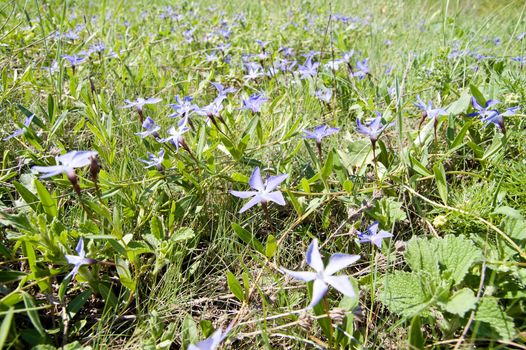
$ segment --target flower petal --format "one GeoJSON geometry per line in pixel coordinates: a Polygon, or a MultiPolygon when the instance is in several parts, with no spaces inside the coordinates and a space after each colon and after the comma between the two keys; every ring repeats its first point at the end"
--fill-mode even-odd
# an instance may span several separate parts
{"type": "Polygon", "coordinates": [[[348,276],[342,275],[338,276],[328,276],[325,278],[325,282],[326,282],[332,286],[340,292],[346,296],[350,297],[354,297],[356,294],[348,276]]]}
{"type": "Polygon", "coordinates": [[[262,198],[258,195],[256,195],[240,209],[239,213],[243,213],[245,211],[249,209],[255,205],[261,202],[262,198]]]}
{"type": "Polygon", "coordinates": [[[307,308],[309,309],[315,306],[316,306],[326,293],[328,289],[328,287],[321,279],[317,279],[314,281],[312,293],[312,298],[311,302],[307,308]]]}
{"type": "Polygon", "coordinates": [[[251,176],[249,180],[249,184],[252,188],[257,190],[260,191],[264,191],[264,186],[262,178],[261,179],[260,168],[256,167],[251,175],[251,176]]]}
{"type": "Polygon", "coordinates": [[[234,190],[228,192],[231,192],[229,193],[239,198],[241,198],[245,199],[256,195],[259,192],[253,191],[232,191],[234,190]]]}
{"type": "Polygon", "coordinates": [[[323,271],[324,267],[323,263],[318,247],[318,243],[317,239],[313,239],[313,240],[309,246],[306,253],[306,260],[309,266],[310,266],[318,272],[323,271]]]}
{"type": "Polygon", "coordinates": [[[329,276],[342,269],[356,262],[361,257],[358,255],[353,255],[338,253],[331,255],[328,265],[325,269],[325,275],[329,276]]]}
{"type": "Polygon", "coordinates": [[[266,184],[266,191],[269,192],[273,191],[276,187],[280,185],[288,176],[288,174],[280,174],[282,175],[272,176],[271,176],[267,179],[266,184]]]}
{"type": "Polygon", "coordinates": [[[370,235],[373,235],[377,233],[378,231],[379,223],[380,222],[376,221],[368,227],[367,230],[370,235]]]}
{"type": "Polygon", "coordinates": [[[279,191],[274,191],[276,192],[269,193],[263,196],[264,199],[267,200],[271,201],[283,206],[287,204],[286,203],[281,192],[279,191]]]}
{"type": "Polygon", "coordinates": [[[308,271],[294,271],[281,267],[281,271],[287,274],[296,279],[301,280],[307,282],[314,280],[316,277],[316,273],[308,271]]]}
{"type": "Polygon", "coordinates": [[[84,244],[83,239],[84,238],[80,237],[77,245],[75,249],[78,254],[83,256],[85,255],[84,248],[84,244]]]}
{"type": "Polygon", "coordinates": [[[32,169],[40,173],[41,173],[45,174],[39,177],[41,178],[46,178],[54,176],[62,173],[66,170],[64,166],[60,165],[57,165],[53,166],[33,166],[32,169]]]}

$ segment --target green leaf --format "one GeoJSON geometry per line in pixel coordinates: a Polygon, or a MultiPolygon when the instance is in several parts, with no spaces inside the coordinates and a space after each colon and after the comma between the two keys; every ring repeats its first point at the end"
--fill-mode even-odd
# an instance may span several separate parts
{"type": "Polygon", "coordinates": [[[435,281],[438,279],[440,273],[437,249],[437,244],[435,240],[430,240],[423,238],[413,237],[407,244],[404,256],[407,263],[410,267],[412,271],[423,271],[425,276],[435,281]]]}
{"type": "Polygon", "coordinates": [[[195,236],[193,229],[184,227],[185,228],[180,228],[170,237],[170,241],[175,242],[185,241],[194,238],[195,236]]]}
{"type": "Polygon", "coordinates": [[[322,170],[321,176],[323,180],[326,180],[332,172],[334,155],[334,151],[330,150],[332,151],[328,152],[326,161],[324,166],[322,170]]]}
{"type": "Polygon", "coordinates": [[[243,228],[239,225],[236,223],[232,223],[231,225],[233,229],[238,236],[240,238],[246,243],[248,244],[254,249],[263,254],[265,254],[265,249],[262,243],[254,236],[247,230],[243,228]]]}
{"type": "Polygon", "coordinates": [[[269,234],[269,236],[267,238],[265,250],[265,256],[268,258],[272,258],[274,255],[276,251],[277,247],[277,241],[275,237],[271,234],[269,234]]]}
{"type": "Polygon", "coordinates": [[[425,279],[421,276],[417,274],[403,271],[397,271],[392,274],[385,275],[385,286],[384,290],[380,295],[380,300],[388,307],[390,311],[406,317],[410,317],[419,314],[425,317],[428,313],[426,309],[428,303],[432,299],[424,291],[424,285],[425,279]]]}
{"type": "Polygon", "coordinates": [[[521,213],[517,210],[513,208],[506,206],[501,206],[494,210],[493,214],[499,214],[507,216],[507,217],[519,220],[523,220],[524,218],[521,213]]]}
{"type": "Polygon", "coordinates": [[[129,265],[128,261],[123,259],[119,257],[117,257],[116,262],[116,269],[119,276],[119,279],[122,285],[127,288],[132,292],[134,292],[136,288],[136,284],[133,278],[129,269],[129,265]]]}
{"type": "Polygon", "coordinates": [[[69,315],[70,318],[73,318],[81,309],[88,300],[93,293],[94,292],[90,289],[84,291],[75,297],[67,306],[67,311],[69,315]]]}
{"type": "Polygon", "coordinates": [[[186,315],[183,322],[182,327],[181,333],[182,339],[182,348],[187,348],[189,344],[194,344],[199,341],[198,328],[196,323],[190,315],[186,315]]]}
{"type": "Polygon", "coordinates": [[[26,310],[27,313],[31,322],[41,337],[46,337],[46,333],[42,325],[32,297],[27,293],[23,291],[21,292],[26,310]]]}
{"type": "Polygon", "coordinates": [[[450,299],[445,306],[446,311],[457,315],[463,317],[466,312],[475,308],[477,299],[472,290],[468,288],[463,288],[455,293],[450,299]]]}
{"type": "Polygon", "coordinates": [[[6,283],[13,282],[21,279],[28,274],[18,271],[14,271],[9,270],[5,271],[0,271],[0,283],[6,283]]]}
{"type": "Polygon", "coordinates": [[[164,240],[164,232],[161,220],[159,218],[157,215],[154,215],[150,221],[150,230],[152,235],[159,240],[164,240]]]}
{"type": "Polygon", "coordinates": [[[8,336],[10,333],[11,324],[13,319],[14,313],[14,307],[10,307],[6,314],[5,314],[4,318],[0,327],[0,349],[4,349],[5,347],[4,346],[8,336]]]}
{"type": "Polygon", "coordinates": [[[244,293],[243,289],[241,285],[232,272],[228,271],[227,274],[227,282],[229,289],[236,297],[238,299],[241,301],[245,300],[244,299],[244,293]]]}
{"type": "Polygon", "coordinates": [[[411,322],[408,336],[409,348],[414,349],[423,350],[425,346],[425,340],[422,332],[420,316],[416,315],[418,316],[413,317],[411,322]]]}
{"type": "Polygon", "coordinates": [[[462,94],[459,99],[450,104],[447,108],[448,113],[450,114],[457,115],[462,113],[465,112],[470,105],[471,101],[471,95],[467,90],[462,93],[462,94]]]}
{"type": "Polygon", "coordinates": [[[411,155],[409,155],[408,158],[411,169],[412,170],[417,173],[424,176],[430,176],[432,175],[423,164],[411,155]]]}
{"type": "Polygon", "coordinates": [[[26,203],[27,204],[36,212],[37,212],[38,204],[39,200],[37,196],[33,194],[33,193],[20,183],[16,181],[13,181],[13,185],[14,185],[17,191],[26,203]]]}
{"type": "Polygon", "coordinates": [[[34,180],[38,196],[45,212],[48,216],[53,217],[57,216],[57,209],[56,202],[51,196],[51,195],[44,185],[37,179],[34,180]]]}
{"type": "Polygon", "coordinates": [[[443,202],[443,203],[447,205],[448,193],[447,181],[446,177],[445,170],[442,163],[440,162],[439,162],[434,165],[433,170],[438,191],[443,202]]]}
{"type": "Polygon", "coordinates": [[[470,90],[472,94],[475,98],[479,104],[479,105],[484,106],[486,102],[486,100],[484,96],[476,86],[472,84],[470,84],[470,90]]]}
{"type": "Polygon", "coordinates": [[[507,340],[513,338],[516,332],[514,328],[513,320],[502,310],[498,303],[498,299],[491,297],[483,297],[480,302],[475,315],[475,320],[489,324],[493,330],[497,332],[501,338],[507,340]]]}
{"type": "Polygon", "coordinates": [[[479,248],[477,248],[471,240],[462,236],[446,235],[440,242],[438,251],[439,255],[439,261],[443,272],[442,276],[447,279],[452,279],[457,284],[461,283],[473,263],[481,259],[482,253],[479,248]]]}

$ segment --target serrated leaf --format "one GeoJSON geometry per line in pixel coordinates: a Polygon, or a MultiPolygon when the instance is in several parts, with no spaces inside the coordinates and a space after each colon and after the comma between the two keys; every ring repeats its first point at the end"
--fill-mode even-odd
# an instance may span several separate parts
{"type": "Polygon", "coordinates": [[[445,306],[446,311],[457,315],[463,317],[466,312],[475,308],[477,299],[472,289],[467,288],[463,288],[455,293],[453,295],[450,299],[445,306]]]}
{"type": "Polygon", "coordinates": [[[474,319],[477,321],[489,324],[493,330],[497,332],[501,338],[507,340],[512,338],[516,332],[514,328],[514,324],[512,318],[503,311],[498,303],[498,299],[491,297],[483,297],[479,303],[474,319]]]}
{"type": "Polygon", "coordinates": [[[380,294],[380,300],[388,307],[390,311],[406,317],[410,317],[419,314],[423,316],[427,314],[426,307],[431,298],[425,294],[422,283],[426,280],[417,274],[403,271],[397,271],[392,274],[385,275],[384,291],[380,294]]]}
{"type": "Polygon", "coordinates": [[[244,299],[244,293],[243,289],[241,285],[237,279],[234,274],[229,271],[227,273],[227,284],[229,288],[229,289],[236,297],[238,299],[241,301],[245,300],[244,299]]]}
{"type": "Polygon", "coordinates": [[[442,276],[447,278],[451,278],[456,284],[462,282],[470,267],[481,258],[482,253],[474,244],[471,240],[461,236],[447,235],[442,239],[440,240],[439,251],[439,261],[443,271],[442,276]]]}
{"type": "Polygon", "coordinates": [[[195,232],[190,228],[179,228],[169,239],[173,242],[185,241],[191,239],[195,237],[195,232]]]}
{"type": "Polygon", "coordinates": [[[413,272],[422,271],[429,278],[433,280],[437,280],[440,273],[437,248],[437,244],[435,240],[430,240],[423,238],[413,237],[407,244],[404,256],[407,263],[413,272]]]}

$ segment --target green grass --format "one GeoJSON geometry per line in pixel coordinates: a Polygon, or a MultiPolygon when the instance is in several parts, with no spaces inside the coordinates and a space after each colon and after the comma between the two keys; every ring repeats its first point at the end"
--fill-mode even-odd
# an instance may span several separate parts
{"type": "Polygon", "coordinates": [[[68,347],[178,349],[208,337],[215,329],[235,324],[223,349],[324,348],[350,349],[452,348],[524,348],[526,193],[524,110],[526,91],[525,68],[511,58],[525,57],[526,39],[515,38],[526,30],[525,5],[519,1],[264,1],[182,2],[173,8],[179,18],[161,18],[172,1],[125,1],[15,1],[0,3],[0,135],[3,139],[22,126],[25,116],[36,115],[23,135],[0,142],[2,158],[0,180],[0,346],[11,349],[68,347]],[[299,311],[309,304],[311,286],[286,276],[279,269],[306,270],[305,251],[315,237],[327,257],[336,252],[361,255],[361,260],[342,272],[350,276],[358,297],[348,299],[331,287],[326,302],[335,326],[334,307],[344,310],[344,324],[331,327],[322,304],[310,311],[299,311]],[[159,124],[161,138],[178,119],[169,118],[176,95],[194,97],[192,102],[202,107],[216,98],[213,81],[238,89],[223,102],[221,131],[198,115],[191,116],[195,127],[183,135],[192,153],[134,135],[142,130],[136,109],[124,109],[125,101],[158,96],[162,102],[144,107],[144,115],[159,124]],[[282,56],[280,46],[293,47],[298,64],[305,63],[302,54],[315,50],[322,65],[354,49],[350,63],[356,70],[356,60],[369,58],[370,74],[362,80],[352,76],[344,63],[336,70],[318,68],[318,76],[303,80],[289,72],[247,82],[241,55],[262,52],[255,40],[269,41],[265,68],[282,56]],[[270,221],[259,205],[239,215],[243,201],[229,194],[230,190],[248,191],[248,178],[256,165],[267,175],[289,174],[281,186],[287,206],[269,205],[270,221]],[[86,167],[76,170],[82,191],[79,197],[64,174],[43,180],[30,167],[55,165],[54,157],[73,150],[96,150],[101,168],[96,184],[86,167]],[[516,115],[505,117],[506,135],[493,125],[484,128],[477,117],[470,118],[472,95],[480,101],[499,99],[498,111],[519,105],[516,115]],[[371,120],[379,110],[386,123],[395,123],[378,138],[375,162],[368,138],[356,132],[356,119],[371,120]],[[71,269],[64,256],[73,253],[79,237],[85,238],[87,256],[100,262],[83,268],[72,281],[64,278],[71,269]],[[394,236],[380,249],[358,241],[357,233],[376,221],[394,236]],[[432,120],[421,121],[422,114],[414,105],[417,95],[450,112],[438,121],[435,140],[432,120]],[[302,138],[302,131],[324,123],[341,129],[324,140],[321,162],[314,142],[302,138]],[[62,56],[76,54],[102,42],[106,50],[72,69],[62,56]],[[269,99],[258,114],[240,110],[243,98],[260,91],[269,99]],[[166,152],[162,172],[144,167],[148,152],[156,154],[162,146],[166,152]],[[231,43],[227,51],[232,63],[205,61],[220,43],[231,43]],[[471,261],[448,235],[471,243],[480,254],[471,261]],[[432,255],[432,236],[458,261],[432,255]],[[330,104],[321,103],[313,93],[323,85],[334,92],[330,104]],[[431,267],[415,267],[411,253],[431,265],[442,259],[437,277],[431,267]],[[216,34],[206,43],[205,36],[221,28],[223,18],[231,31],[228,40],[216,34]],[[415,308],[404,299],[389,299],[389,295],[412,295],[426,299],[415,308]],[[458,281],[451,278],[451,268],[465,266],[467,271],[458,281]],[[393,287],[390,283],[403,274],[413,282],[393,287]],[[78,38],[70,40],[59,34],[73,31],[79,25],[78,38]],[[54,75],[44,70],[58,60],[60,69],[54,75]],[[184,31],[194,27],[193,42],[186,42],[184,31]],[[453,303],[461,290],[473,297],[453,303]],[[418,237],[423,246],[407,253],[418,237]],[[334,16],[329,13],[351,16],[347,23],[334,16]]]}

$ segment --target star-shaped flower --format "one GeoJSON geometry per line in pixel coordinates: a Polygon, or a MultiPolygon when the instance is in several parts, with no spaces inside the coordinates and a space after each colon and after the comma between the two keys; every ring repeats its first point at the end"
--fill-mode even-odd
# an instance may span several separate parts
{"type": "Polygon", "coordinates": [[[315,92],[315,96],[320,100],[328,104],[330,101],[332,97],[332,90],[328,88],[321,88],[315,92]]]}
{"type": "Polygon", "coordinates": [[[76,177],[74,170],[76,168],[87,166],[91,163],[91,158],[99,154],[95,151],[71,151],[63,155],[55,157],[57,165],[51,166],[33,166],[32,169],[38,172],[44,174],[39,178],[46,178],[54,176],[65,172],[69,179],[71,177],[76,177]]]}
{"type": "Polygon", "coordinates": [[[259,203],[265,204],[270,201],[274,202],[280,205],[284,205],[286,204],[282,194],[280,191],[274,191],[288,176],[288,174],[283,174],[275,176],[269,176],[264,183],[261,176],[259,167],[256,167],[253,172],[249,180],[249,186],[257,191],[230,191],[231,194],[237,197],[245,199],[252,197],[241,209],[238,213],[242,213],[255,205],[259,203]]]}
{"type": "Polygon", "coordinates": [[[504,113],[500,113],[496,110],[492,110],[491,113],[487,114],[486,116],[481,118],[481,120],[484,124],[483,127],[487,127],[489,124],[493,124],[497,126],[504,134],[506,131],[504,120],[503,116],[510,116],[515,114],[519,107],[520,106],[516,106],[514,107],[508,108],[504,113]]]}
{"type": "Polygon", "coordinates": [[[163,100],[160,98],[146,98],[148,99],[141,98],[137,98],[137,100],[135,101],[125,100],[123,101],[127,104],[121,107],[122,108],[127,108],[136,107],[139,112],[142,112],[143,110],[144,105],[149,104],[155,104],[163,100]]]}
{"type": "Polygon", "coordinates": [[[316,143],[321,143],[322,139],[323,138],[331,135],[338,132],[341,129],[337,128],[332,128],[326,125],[321,125],[317,127],[315,127],[313,131],[305,130],[303,130],[304,136],[304,138],[311,139],[316,139],[316,143]]]}
{"type": "Polygon", "coordinates": [[[196,105],[190,102],[194,99],[193,98],[189,96],[185,96],[182,100],[177,94],[176,99],[177,103],[171,104],[168,105],[173,108],[176,112],[168,116],[172,118],[177,117],[183,117],[187,116],[198,108],[196,105]]]}
{"type": "Polygon", "coordinates": [[[392,237],[393,235],[387,231],[381,230],[378,233],[379,224],[378,220],[371,225],[367,229],[367,233],[365,233],[358,231],[357,232],[360,243],[364,243],[369,242],[375,245],[380,249],[381,249],[383,239],[392,237]]]}
{"type": "Polygon", "coordinates": [[[484,118],[493,114],[495,110],[489,109],[493,106],[501,102],[497,100],[488,100],[485,105],[484,107],[480,106],[475,97],[472,97],[472,104],[473,108],[477,111],[466,115],[469,116],[479,116],[480,118],[484,118]]]}
{"type": "Polygon", "coordinates": [[[160,171],[162,171],[162,163],[164,159],[164,153],[165,155],[164,149],[161,148],[158,153],[157,156],[151,153],[148,153],[148,160],[140,159],[139,160],[144,163],[146,164],[145,168],[149,168],[155,166],[160,171]]]}
{"type": "Polygon", "coordinates": [[[150,117],[147,117],[142,124],[142,126],[146,131],[142,132],[134,133],[142,138],[144,138],[150,135],[152,135],[156,138],[160,137],[159,136],[158,131],[160,130],[160,126],[155,123],[150,117]]]}
{"type": "Polygon", "coordinates": [[[340,253],[333,254],[329,259],[328,265],[325,267],[320,253],[318,247],[318,243],[317,239],[313,239],[306,252],[306,260],[308,265],[315,270],[315,272],[305,271],[292,271],[282,267],[281,270],[292,277],[307,282],[314,280],[312,296],[312,300],[307,309],[311,308],[318,304],[328,290],[328,285],[332,286],[346,296],[351,297],[355,296],[355,292],[348,276],[344,275],[333,276],[333,274],[346,267],[356,262],[361,257],[358,255],[352,255],[340,253]]]}
{"type": "Polygon", "coordinates": [[[424,111],[424,116],[431,119],[434,119],[441,115],[448,115],[447,111],[441,108],[439,108],[433,109],[432,101],[428,101],[427,105],[422,101],[419,95],[417,95],[417,103],[414,104],[415,106],[424,111]]]}
{"type": "Polygon", "coordinates": [[[318,62],[313,63],[312,60],[312,56],[309,56],[304,65],[302,65],[298,66],[298,73],[300,74],[301,78],[301,79],[305,79],[309,77],[315,77],[317,74],[317,70],[319,66],[318,62]]]}
{"type": "Polygon", "coordinates": [[[369,124],[365,125],[362,124],[359,118],[357,120],[357,131],[362,134],[369,136],[370,140],[374,144],[384,129],[391,125],[391,124],[382,125],[381,122],[382,116],[379,112],[375,112],[376,118],[372,120],[369,124]]]}
{"type": "Polygon", "coordinates": [[[220,344],[227,336],[229,332],[232,328],[232,326],[228,326],[224,332],[220,329],[216,330],[210,337],[194,345],[192,344],[189,345],[188,350],[215,350],[220,344]]]}
{"type": "Polygon", "coordinates": [[[361,61],[357,60],[356,63],[356,67],[357,71],[354,72],[353,75],[359,77],[360,81],[361,80],[368,74],[369,74],[370,70],[368,66],[368,58],[365,59],[361,61]]]}
{"type": "Polygon", "coordinates": [[[167,132],[171,135],[166,138],[159,141],[162,142],[170,142],[175,146],[177,151],[178,151],[180,146],[183,146],[184,140],[182,135],[188,131],[189,129],[186,125],[187,118],[184,118],[179,121],[177,130],[173,125],[167,132]]]}
{"type": "Polygon", "coordinates": [[[28,117],[25,118],[23,123],[23,127],[15,130],[12,134],[3,139],[4,140],[8,140],[14,137],[17,137],[23,134],[24,130],[28,128],[32,121],[35,115],[33,114],[28,117]]]}
{"type": "Polygon", "coordinates": [[[248,99],[242,98],[243,103],[243,107],[241,107],[241,109],[250,110],[254,113],[259,113],[261,109],[261,105],[265,102],[269,100],[260,94],[253,94],[248,99]]]}
{"type": "Polygon", "coordinates": [[[73,279],[78,272],[79,268],[83,265],[87,265],[94,264],[97,260],[85,257],[86,254],[84,250],[84,244],[82,236],[79,240],[75,250],[79,255],[70,255],[66,254],[65,257],[68,263],[74,265],[72,271],[65,278],[69,278],[71,275],[73,279]]]}

